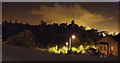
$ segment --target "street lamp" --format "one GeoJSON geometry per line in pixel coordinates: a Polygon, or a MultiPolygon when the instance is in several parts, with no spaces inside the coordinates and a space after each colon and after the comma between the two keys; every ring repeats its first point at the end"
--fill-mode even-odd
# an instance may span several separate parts
{"type": "Polygon", "coordinates": [[[66,42],[66,46],[68,49],[68,42],[66,42]]]}
{"type": "Polygon", "coordinates": [[[75,39],[77,37],[74,35],[72,35],[72,39],[75,39]]]}
{"type": "Polygon", "coordinates": [[[77,36],[73,35],[69,38],[69,51],[71,49],[72,45],[72,39],[75,39],[76,37],[77,36]]]}

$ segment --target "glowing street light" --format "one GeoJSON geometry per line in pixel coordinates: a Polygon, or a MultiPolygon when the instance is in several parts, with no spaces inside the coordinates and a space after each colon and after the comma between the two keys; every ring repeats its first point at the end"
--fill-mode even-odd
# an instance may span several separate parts
{"type": "Polygon", "coordinates": [[[75,39],[76,37],[77,36],[73,35],[69,38],[69,51],[71,49],[72,45],[72,39],[75,39]]]}
{"type": "Polygon", "coordinates": [[[68,42],[66,42],[66,46],[68,49],[68,42]]]}
{"type": "Polygon", "coordinates": [[[66,45],[68,45],[68,42],[66,42],[66,45]]]}
{"type": "Polygon", "coordinates": [[[72,39],[75,39],[77,37],[74,35],[72,35],[72,39]]]}

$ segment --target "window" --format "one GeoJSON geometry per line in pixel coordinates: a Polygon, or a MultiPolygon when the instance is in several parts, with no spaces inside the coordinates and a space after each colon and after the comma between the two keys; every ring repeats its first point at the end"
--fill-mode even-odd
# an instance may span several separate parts
{"type": "Polygon", "coordinates": [[[108,50],[107,49],[105,44],[104,47],[104,51],[108,50]]]}
{"type": "Polygon", "coordinates": [[[113,54],[113,46],[110,46],[110,52],[112,56],[113,54]]]}
{"type": "Polygon", "coordinates": [[[100,46],[100,50],[102,50],[102,46],[100,46]]]}
{"type": "Polygon", "coordinates": [[[113,46],[111,46],[111,51],[113,51],[113,46]]]}

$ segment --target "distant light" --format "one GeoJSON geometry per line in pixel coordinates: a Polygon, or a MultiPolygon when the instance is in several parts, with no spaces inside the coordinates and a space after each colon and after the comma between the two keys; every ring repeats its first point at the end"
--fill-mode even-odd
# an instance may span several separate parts
{"type": "Polygon", "coordinates": [[[103,57],[103,55],[100,55],[100,57],[103,57]]]}
{"type": "Polygon", "coordinates": [[[66,42],[66,46],[68,49],[68,42],[66,42]]]}
{"type": "Polygon", "coordinates": [[[119,33],[120,32],[116,32],[115,35],[118,35],[119,33]]]}
{"type": "Polygon", "coordinates": [[[91,29],[88,25],[85,30],[91,30],[91,29]]]}
{"type": "Polygon", "coordinates": [[[102,30],[98,29],[98,33],[99,32],[102,30]]]}
{"type": "Polygon", "coordinates": [[[104,33],[101,34],[105,37],[107,35],[104,33]]]}
{"type": "Polygon", "coordinates": [[[113,35],[113,32],[110,32],[107,34],[112,35],[113,35]]]}
{"type": "Polygon", "coordinates": [[[68,45],[68,42],[66,42],[66,45],[68,45]]]}
{"type": "Polygon", "coordinates": [[[72,35],[72,39],[75,39],[77,37],[74,35],[72,35]]]}

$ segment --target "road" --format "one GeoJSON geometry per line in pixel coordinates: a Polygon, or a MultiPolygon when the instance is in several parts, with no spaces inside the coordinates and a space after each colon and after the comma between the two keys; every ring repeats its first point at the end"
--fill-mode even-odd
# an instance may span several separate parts
{"type": "Polygon", "coordinates": [[[21,47],[8,45],[2,45],[2,61],[116,61],[119,59],[116,57],[110,57],[100,58],[99,56],[95,56],[94,54],[94,56],[80,55],[71,54],[65,55],[59,55],[53,54],[46,52],[40,52],[36,51],[33,49],[21,47]]]}

